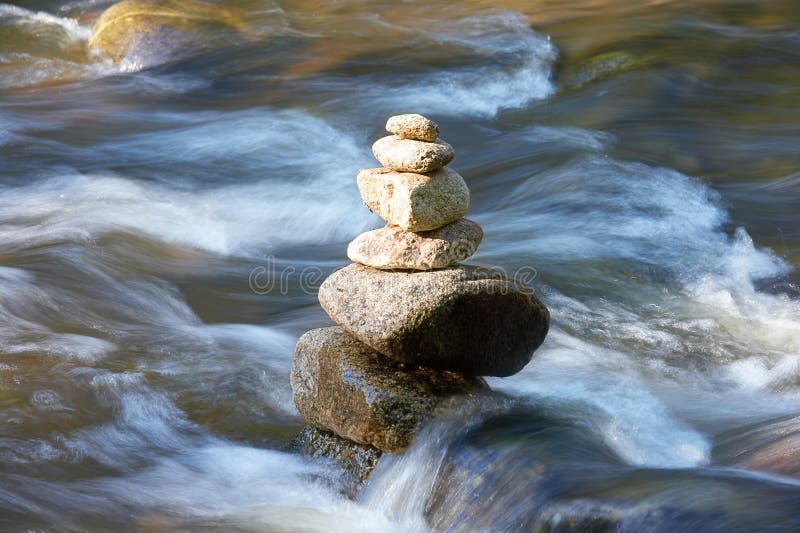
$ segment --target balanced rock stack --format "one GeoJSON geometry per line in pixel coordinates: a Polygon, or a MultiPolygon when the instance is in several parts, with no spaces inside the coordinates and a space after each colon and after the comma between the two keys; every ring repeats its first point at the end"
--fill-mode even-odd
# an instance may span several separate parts
{"type": "Polygon", "coordinates": [[[308,454],[332,456],[347,466],[361,468],[355,481],[363,481],[380,452],[397,453],[408,447],[421,423],[434,412],[443,399],[457,395],[469,395],[489,388],[480,376],[507,376],[522,370],[546,336],[550,315],[542,303],[524,286],[489,269],[457,264],[474,254],[484,235],[479,225],[464,218],[470,204],[469,191],[461,175],[445,166],[454,158],[453,147],[438,138],[439,126],[419,114],[390,117],[385,128],[392,134],[373,143],[373,153],[384,167],[359,171],[357,181],[365,205],[389,223],[386,227],[361,234],[348,245],[347,254],[354,263],[334,273],[319,287],[320,304],[338,326],[313,330],[300,337],[294,355],[291,378],[295,406],[310,425],[300,436],[300,443],[308,454]]]}

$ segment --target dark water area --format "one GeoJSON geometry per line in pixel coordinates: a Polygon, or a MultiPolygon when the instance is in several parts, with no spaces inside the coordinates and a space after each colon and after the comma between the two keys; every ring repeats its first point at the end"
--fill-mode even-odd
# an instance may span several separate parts
{"type": "Polygon", "coordinates": [[[759,450],[793,449],[800,411],[800,46],[800,3],[783,1],[325,2],[224,1],[241,24],[238,32],[214,36],[212,45],[174,57],[156,48],[117,64],[86,50],[92,24],[110,1],[41,1],[0,4],[0,531],[205,530],[235,531],[520,530],[584,514],[605,517],[625,530],[697,531],[792,530],[800,529],[800,472],[762,459],[759,450]],[[358,169],[377,166],[369,150],[390,114],[424,112],[439,123],[472,194],[471,218],[483,225],[486,238],[471,262],[525,275],[552,312],[551,334],[528,367],[512,378],[489,380],[494,393],[469,405],[457,405],[427,428],[405,455],[383,458],[365,491],[353,502],[340,493],[334,466],[283,451],[303,424],[290,398],[289,369],[294,342],[305,330],[331,324],[315,299],[321,277],[346,264],[345,245],[359,233],[381,224],[361,203],[354,177],[358,169]]]}

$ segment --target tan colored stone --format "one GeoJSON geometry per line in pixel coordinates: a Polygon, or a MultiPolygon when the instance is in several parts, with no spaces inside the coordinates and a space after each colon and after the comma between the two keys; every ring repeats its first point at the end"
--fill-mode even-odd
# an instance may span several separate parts
{"type": "Polygon", "coordinates": [[[363,169],[358,173],[357,182],[363,201],[369,209],[388,222],[409,231],[426,231],[438,228],[462,218],[468,211],[470,199],[468,187],[461,176],[451,169],[444,168],[427,175],[414,173],[398,172],[385,168],[363,169]]]}
{"type": "Polygon", "coordinates": [[[222,32],[238,32],[246,29],[242,21],[246,18],[231,8],[198,0],[125,0],[107,8],[94,24],[88,43],[89,48],[99,51],[108,56],[116,63],[124,61],[134,63],[140,68],[175,59],[188,53],[204,49],[222,32]]]}
{"type": "Polygon", "coordinates": [[[394,135],[390,135],[380,139],[373,144],[372,150],[374,155],[383,166],[396,171],[402,172],[428,173],[439,169],[448,164],[454,158],[454,150],[449,144],[439,139],[435,142],[428,142],[409,139],[404,139],[394,135]]]}
{"type": "Polygon", "coordinates": [[[441,400],[456,395],[474,393],[488,388],[481,378],[468,377],[452,372],[420,368],[403,369],[337,327],[312,330],[304,334],[297,343],[292,364],[291,381],[294,401],[299,412],[309,424],[329,431],[358,443],[370,445],[385,452],[394,453],[401,451],[409,445],[421,423],[432,413],[441,400]]]}
{"type": "Polygon", "coordinates": [[[447,267],[463,261],[474,254],[482,239],[483,231],[477,223],[464,219],[457,221],[432,231],[418,233],[406,231],[398,226],[391,225],[361,234],[348,245],[347,254],[352,261],[379,269],[402,269],[425,270],[447,267]]]}
{"type": "Polygon", "coordinates": [[[436,123],[425,117],[419,114],[404,114],[390,117],[387,121],[386,126],[386,131],[404,139],[409,139],[432,142],[438,138],[439,132],[439,127],[436,123]]]}
{"type": "Polygon", "coordinates": [[[385,271],[357,264],[353,264],[335,272],[320,286],[318,297],[323,308],[333,320],[352,335],[387,357],[401,363],[456,371],[471,375],[509,376],[521,370],[531,359],[534,351],[543,342],[549,327],[549,314],[546,308],[524,285],[507,278],[497,271],[470,266],[460,266],[428,271],[385,271]]]}

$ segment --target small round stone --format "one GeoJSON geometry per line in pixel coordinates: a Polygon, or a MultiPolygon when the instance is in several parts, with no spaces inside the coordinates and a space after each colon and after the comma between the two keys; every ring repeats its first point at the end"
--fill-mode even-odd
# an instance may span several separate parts
{"type": "Polygon", "coordinates": [[[383,166],[396,171],[403,172],[426,173],[433,172],[447,165],[454,158],[454,150],[449,144],[441,140],[434,142],[428,142],[409,139],[403,139],[393,134],[382,138],[374,143],[372,149],[374,155],[383,166]]]}
{"type": "Polygon", "coordinates": [[[439,127],[436,123],[425,117],[419,114],[403,114],[390,117],[386,124],[386,130],[391,133],[401,138],[433,142],[438,138],[439,132],[439,127]]]}

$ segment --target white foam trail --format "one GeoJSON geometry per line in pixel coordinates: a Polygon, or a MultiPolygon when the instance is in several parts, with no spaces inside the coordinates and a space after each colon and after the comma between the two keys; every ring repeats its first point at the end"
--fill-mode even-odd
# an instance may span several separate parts
{"type": "Polygon", "coordinates": [[[34,25],[40,24],[57,26],[61,28],[75,41],[87,41],[91,32],[91,28],[80,25],[76,19],[56,16],[42,11],[33,11],[17,6],[9,4],[0,4],[0,24],[4,19],[8,19],[13,23],[19,24],[34,25]]]}
{"type": "Polygon", "coordinates": [[[99,499],[101,506],[111,507],[116,503],[162,512],[180,519],[196,519],[206,523],[210,518],[238,528],[256,531],[271,530],[336,531],[401,531],[398,527],[378,513],[360,507],[313,480],[313,476],[324,477],[328,474],[321,465],[282,452],[244,447],[220,442],[202,446],[182,455],[158,460],[154,466],[127,478],[77,484],[74,488],[79,494],[99,499]]]}
{"type": "Polygon", "coordinates": [[[627,356],[583,341],[552,328],[545,346],[521,373],[506,379],[490,379],[491,388],[519,396],[528,397],[532,396],[571,402],[577,401],[590,405],[596,412],[588,411],[585,423],[600,435],[623,459],[632,464],[659,467],[691,467],[708,463],[710,455],[710,441],[700,433],[671,413],[669,407],[650,391],[647,380],[627,356]]]}
{"type": "Polygon", "coordinates": [[[30,354],[37,355],[46,354],[60,359],[75,360],[85,363],[95,363],[116,349],[116,345],[110,341],[78,334],[54,332],[38,322],[44,314],[58,312],[62,303],[37,283],[33,275],[23,270],[9,267],[0,267],[0,317],[2,321],[0,328],[0,339],[5,354],[21,355],[30,354]]]}
{"type": "MultiPolygon", "coordinates": [[[[709,459],[710,437],[705,436],[702,425],[714,431],[731,420],[791,412],[798,402],[800,303],[784,295],[765,294],[756,290],[755,281],[784,274],[792,268],[767,249],[758,249],[742,227],[730,235],[722,229],[729,219],[719,195],[700,181],[668,169],[611,160],[602,153],[610,140],[589,132],[561,130],[556,132],[539,129],[536,134],[516,134],[517,142],[529,142],[533,151],[549,150],[554,138],[557,151],[567,142],[580,149],[574,157],[533,176],[490,206],[490,212],[473,215],[494,238],[482,246],[481,262],[500,265],[511,259],[517,264],[547,263],[541,281],[547,283],[547,275],[575,267],[566,278],[599,276],[598,296],[585,295],[580,302],[551,290],[542,295],[553,312],[555,327],[531,364],[519,376],[491,382],[493,386],[524,397],[530,395],[586,402],[602,413],[595,428],[620,455],[633,464],[656,466],[688,466],[704,464],[709,459]]],[[[505,150],[518,154],[522,148],[505,146],[505,150]]]]}
{"type": "MultiPolygon", "coordinates": [[[[404,43],[414,43],[419,46],[446,47],[478,60],[467,66],[443,66],[424,73],[395,76],[387,84],[386,77],[370,78],[358,87],[367,101],[400,112],[413,112],[489,117],[493,117],[502,110],[521,108],[533,101],[547,98],[556,90],[551,78],[552,66],[557,56],[557,50],[548,37],[539,34],[530,28],[524,15],[513,11],[495,11],[480,15],[446,20],[416,19],[413,24],[406,26],[370,19],[364,21],[365,26],[373,24],[376,35],[383,33],[386,25],[407,34],[404,43]]],[[[336,85],[336,81],[326,82],[326,86],[336,85]]]]}
{"type": "Polygon", "coordinates": [[[543,99],[553,94],[554,86],[551,80],[551,68],[557,56],[556,50],[548,38],[538,34],[530,28],[523,14],[506,11],[487,15],[446,22],[438,21],[434,32],[424,28],[422,34],[437,43],[460,46],[483,58],[513,57],[514,61],[508,66],[485,65],[462,70],[446,69],[427,76],[404,87],[388,86],[383,88],[386,100],[394,105],[427,112],[476,115],[490,117],[505,109],[521,108],[533,100],[543,99]]]}
{"type": "Polygon", "coordinates": [[[122,231],[145,235],[159,241],[226,254],[258,252],[280,245],[344,241],[373,223],[368,216],[352,217],[353,212],[364,212],[353,177],[358,169],[372,164],[367,154],[349,135],[312,116],[296,111],[249,110],[242,112],[212,114],[182,129],[136,137],[130,141],[102,147],[114,161],[117,157],[145,167],[172,162],[173,167],[156,178],[177,183],[176,187],[110,175],[63,175],[22,187],[5,189],[0,200],[0,233],[4,248],[61,241],[86,242],[110,232],[122,231]],[[214,178],[216,182],[226,179],[233,184],[212,189],[196,189],[181,176],[187,163],[202,173],[211,169],[228,173],[214,178]],[[263,173],[263,180],[251,183],[237,183],[243,168],[263,173]]]}

